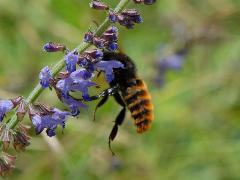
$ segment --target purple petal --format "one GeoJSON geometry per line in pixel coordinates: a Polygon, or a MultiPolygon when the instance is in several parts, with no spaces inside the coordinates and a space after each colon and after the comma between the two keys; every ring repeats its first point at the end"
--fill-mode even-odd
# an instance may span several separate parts
{"type": "Polygon", "coordinates": [[[83,79],[86,80],[92,77],[93,75],[93,74],[86,70],[78,70],[76,71],[72,73],[71,74],[70,76],[73,80],[75,84],[79,79],[83,79]]]}
{"type": "Polygon", "coordinates": [[[47,52],[54,52],[63,51],[67,48],[65,46],[60,44],[56,44],[52,42],[48,42],[50,43],[46,43],[43,47],[43,50],[47,52]]]}
{"type": "Polygon", "coordinates": [[[72,72],[76,71],[76,66],[78,59],[78,55],[74,54],[74,52],[71,52],[69,53],[64,57],[66,65],[66,70],[70,72],[72,72]]]}
{"type": "Polygon", "coordinates": [[[109,61],[101,61],[97,63],[96,64],[97,68],[103,71],[105,71],[105,77],[108,82],[110,82],[114,79],[113,68],[124,68],[124,66],[121,62],[113,60],[109,61]]]}
{"type": "Polygon", "coordinates": [[[6,113],[13,109],[14,107],[14,105],[12,101],[10,100],[0,100],[0,121],[2,121],[6,113]]]}
{"type": "Polygon", "coordinates": [[[66,96],[68,97],[62,97],[62,99],[61,99],[63,103],[67,104],[68,105],[70,109],[79,108],[87,108],[87,106],[80,101],[74,99],[70,96],[66,96]]]}
{"type": "Polygon", "coordinates": [[[49,87],[50,81],[52,77],[52,75],[48,66],[44,67],[40,72],[39,75],[40,83],[43,88],[45,88],[49,87]]]}

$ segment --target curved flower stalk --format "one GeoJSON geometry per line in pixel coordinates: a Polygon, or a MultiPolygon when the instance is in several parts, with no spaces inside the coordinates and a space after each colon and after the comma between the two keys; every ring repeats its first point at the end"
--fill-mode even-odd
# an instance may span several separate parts
{"type": "MultiPolygon", "coordinates": [[[[113,10],[107,5],[97,0],[92,0],[90,7],[97,10],[107,11],[107,17],[103,22],[96,30],[92,31],[89,30],[85,35],[81,44],[73,50],[71,51],[64,45],[51,42],[47,43],[43,46],[43,50],[50,53],[55,52],[64,52],[64,58],[57,62],[53,68],[51,69],[47,66],[42,69],[39,74],[39,78],[40,82],[34,89],[26,99],[20,97],[8,100],[0,100],[0,120],[2,123],[0,127],[0,139],[2,142],[4,152],[8,149],[11,142],[16,151],[22,151],[30,144],[27,129],[20,123],[25,115],[28,114],[37,134],[41,133],[45,128],[47,136],[51,137],[56,135],[55,131],[58,126],[62,127],[63,131],[68,116],[78,116],[81,108],[88,108],[84,103],[91,100],[90,96],[88,92],[89,88],[101,86],[92,81],[92,79],[98,72],[104,72],[106,81],[110,83],[114,78],[113,70],[117,68],[124,68],[123,64],[116,60],[104,61],[103,56],[103,51],[116,51],[118,48],[118,30],[116,26],[110,25],[117,22],[121,25],[129,29],[133,29],[134,25],[143,22],[142,18],[136,9],[124,9],[130,0],[121,0],[114,10],[113,10]],[[60,101],[68,107],[69,111],[62,111],[56,108],[41,104],[34,103],[43,90],[49,88],[54,89],[56,94],[60,101]],[[16,112],[9,121],[5,117],[9,112],[15,110],[16,112]],[[81,99],[75,97],[74,93],[80,93],[82,97],[81,99]],[[95,48],[87,49],[91,46],[95,46],[95,48]]],[[[11,157],[12,161],[8,163],[6,159],[0,157],[1,164],[0,171],[0,175],[4,175],[11,170],[14,166],[15,159],[9,155],[4,155],[4,157],[11,157]]],[[[143,0],[137,1],[132,1],[137,4],[142,4],[151,5],[156,1],[143,0]]]]}

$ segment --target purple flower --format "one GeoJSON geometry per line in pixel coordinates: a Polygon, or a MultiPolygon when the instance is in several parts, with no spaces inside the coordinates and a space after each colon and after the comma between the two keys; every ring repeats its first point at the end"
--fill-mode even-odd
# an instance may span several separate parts
{"type": "Polygon", "coordinates": [[[84,42],[91,42],[93,38],[93,33],[91,31],[87,32],[84,36],[84,42]]]}
{"type": "Polygon", "coordinates": [[[107,32],[103,33],[103,39],[105,39],[107,41],[117,41],[118,39],[117,34],[115,33],[105,33],[107,32]]]}
{"type": "Polygon", "coordinates": [[[10,100],[0,100],[0,121],[2,121],[6,113],[13,109],[14,107],[14,105],[12,101],[10,100]]]}
{"type": "Polygon", "coordinates": [[[99,59],[103,57],[103,52],[96,49],[94,49],[90,51],[85,51],[85,53],[91,57],[93,59],[99,59]]]}
{"type": "Polygon", "coordinates": [[[142,17],[139,15],[137,17],[136,15],[133,19],[134,22],[137,23],[142,23],[143,21],[142,17]]]}
{"type": "Polygon", "coordinates": [[[187,52],[184,48],[183,50],[180,50],[174,54],[169,56],[165,58],[160,60],[157,65],[160,71],[164,72],[165,71],[170,70],[168,69],[178,70],[182,68],[182,64],[185,56],[187,52]]]}
{"type": "Polygon", "coordinates": [[[45,88],[49,87],[50,81],[52,77],[52,75],[48,66],[45,67],[41,70],[39,75],[40,83],[43,88],[45,88]]]}
{"type": "Polygon", "coordinates": [[[108,50],[112,51],[116,51],[118,48],[118,44],[115,42],[110,42],[108,45],[108,50]]]}
{"type": "Polygon", "coordinates": [[[76,70],[76,65],[78,61],[78,55],[75,54],[75,52],[69,52],[66,56],[65,54],[64,60],[65,58],[66,68],[66,69],[68,72],[72,72],[76,70]]]}
{"type": "Polygon", "coordinates": [[[84,80],[90,79],[93,75],[93,74],[86,70],[78,70],[70,74],[70,77],[74,80],[74,84],[75,83],[79,80],[83,79],[84,80]]]}
{"type": "Polygon", "coordinates": [[[79,108],[87,108],[87,106],[80,101],[73,98],[72,96],[68,95],[66,96],[62,96],[61,101],[68,106],[71,110],[71,114],[72,116],[76,116],[80,113],[79,108]]]}
{"type": "Polygon", "coordinates": [[[106,82],[110,82],[114,79],[113,68],[124,68],[124,65],[120,62],[118,61],[113,60],[109,61],[98,61],[100,62],[96,63],[96,67],[100,70],[104,71],[105,73],[105,79],[108,81],[106,82]]]}
{"type": "MultiPolygon", "coordinates": [[[[88,92],[88,88],[92,86],[96,86],[96,83],[92,82],[89,79],[93,76],[91,75],[93,74],[86,70],[77,70],[72,73],[71,73],[69,77],[58,81],[58,82],[56,85],[56,86],[60,91],[61,89],[62,94],[67,97],[70,91],[78,91],[82,92],[82,95],[83,99],[87,100],[89,97],[88,92]]],[[[70,105],[67,103],[66,103],[66,104],[70,105]]]]}
{"type": "Polygon", "coordinates": [[[32,122],[35,127],[35,131],[37,135],[38,134],[42,132],[45,127],[46,129],[47,135],[51,137],[55,135],[55,130],[59,124],[64,130],[66,118],[68,115],[72,115],[68,112],[58,110],[60,109],[55,108],[52,110],[52,114],[42,115],[43,116],[36,114],[32,117],[32,122]]]}
{"type": "Polygon", "coordinates": [[[94,37],[93,39],[93,43],[96,47],[101,49],[102,47],[103,49],[104,45],[105,40],[98,37],[94,37]]]}
{"type": "Polygon", "coordinates": [[[136,9],[126,9],[119,15],[118,16],[118,20],[121,25],[125,26],[129,29],[132,29],[134,27],[134,23],[139,23],[143,22],[143,21],[139,13],[136,9]]]}
{"type": "Polygon", "coordinates": [[[144,4],[147,5],[151,5],[155,3],[157,1],[155,0],[144,0],[144,4]]]}
{"type": "Polygon", "coordinates": [[[43,47],[43,50],[47,52],[55,52],[62,51],[66,50],[66,47],[65,46],[60,44],[56,44],[52,42],[48,42],[50,43],[46,43],[43,47]]]}
{"type": "Polygon", "coordinates": [[[105,32],[106,33],[115,33],[115,35],[118,31],[118,28],[116,26],[112,26],[108,28],[105,32]]]}
{"type": "Polygon", "coordinates": [[[117,14],[115,12],[111,11],[109,11],[109,16],[108,17],[110,22],[113,23],[117,22],[118,20],[117,14]]]}
{"type": "Polygon", "coordinates": [[[90,7],[97,10],[107,10],[110,8],[105,4],[104,3],[97,1],[99,0],[92,0],[91,4],[90,2],[90,7]]]}

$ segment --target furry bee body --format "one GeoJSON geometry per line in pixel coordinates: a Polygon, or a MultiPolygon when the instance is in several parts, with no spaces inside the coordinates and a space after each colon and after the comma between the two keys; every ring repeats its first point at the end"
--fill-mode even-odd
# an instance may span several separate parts
{"type": "Polygon", "coordinates": [[[128,109],[129,109],[134,120],[134,123],[137,127],[137,132],[142,133],[148,130],[151,126],[151,124],[154,118],[153,113],[153,105],[151,100],[151,96],[148,91],[147,87],[143,80],[138,77],[136,71],[136,67],[131,58],[124,54],[120,53],[108,52],[104,52],[103,59],[106,61],[111,60],[115,60],[120,61],[124,66],[123,70],[122,68],[114,69],[114,80],[110,84],[111,87],[118,86],[121,97],[123,101],[126,105],[128,109]]]}

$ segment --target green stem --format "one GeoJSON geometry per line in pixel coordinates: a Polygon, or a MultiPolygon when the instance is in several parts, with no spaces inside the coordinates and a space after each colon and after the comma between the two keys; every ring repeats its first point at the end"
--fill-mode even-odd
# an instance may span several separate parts
{"type": "MultiPolygon", "coordinates": [[[[43,91],[44,90],[39,83],[33,90],[27,98],[26,101],[26,103],[33,103],[40,95],[43,91]]],[[[51,71],[53,76],[55,76],[64,68],[65,64],[64,59],[61,59],[55,64],[51,71]]],[[[97,29],[95,33],[96,36],[100,36],[110,25],[110,23],[108,20],[108,18],[106,18],[103,22],[97,29]]],[[[121,0],[116,7],[114,11],[117,13],[122,11],[127,5],[130,1],[131,0],[121,0]]],[[[17,116],[15,113],[7,124],[6,123],[7,128],[11,128],[12,130],[18,123],[17,116]]],[[[87,43],[83,42],[82,43],[78,45],[75,49],[76,49],[81,53],[91,46],[91,43],[87,43]]]]}

